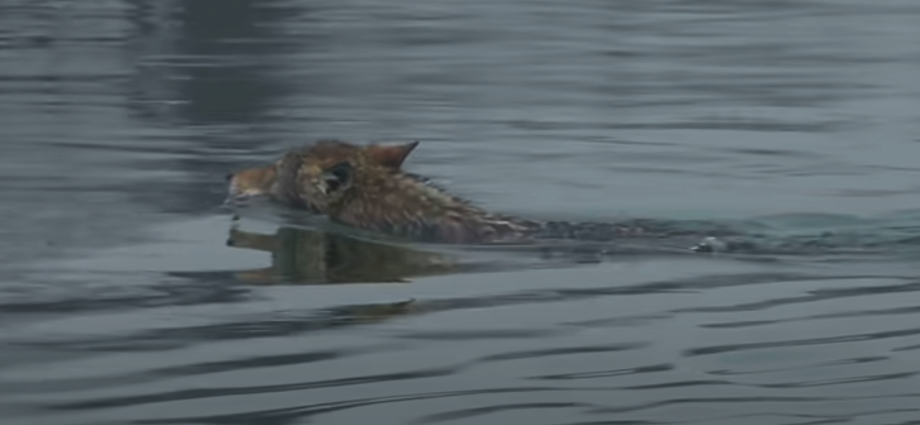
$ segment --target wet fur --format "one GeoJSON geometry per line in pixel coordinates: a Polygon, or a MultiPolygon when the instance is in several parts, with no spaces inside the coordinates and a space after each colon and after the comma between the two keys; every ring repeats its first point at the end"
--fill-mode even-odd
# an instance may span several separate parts
{"type": "MultiPolygon", "coordinates": [[[[473,244],[496,243],[526,243],[538,239],[563,239],[589,241],[609,241],[627,237],[664,237],[701,235],[696,232],[677,229],[672,223],[639,220],[611,223],[536,221],[487,212],[466,200],[451,194],[425,177],[402,170],[402,164],[418,143],[385,146],[373,144],[361,146],[338,140],[320,140],[314,144],[290,151],[274,164],[247,170],[230,176],[230,198],[262,194],[287,205],[327,216],[331,220],[354,228],[421,242],[473,244]]],[[[705,235],[726,234],[724,229],[710,229],[705,235]]]]}
{"type": "Polygon", "coordinates": [[[468,200],[453,195],[422,176],[401,170],[401,164],[418,143],[386,146],[376,145],[360,146],[337,140],[321,140],[312,145],[290,151],[279,161],[269,166],[244,171],[231,177],[230,194],[235,197],[244,192],[250,194],[262,191],[278,202],[328,216],[332,221],[356,228],[424,242],[453,243],[484,243],[524,239],[539,227],[539,223],[487,212],[471,204],[468,200]],[[334,187],[326,174],[337,166],[346,169],[350,178],[345,187],[334,187]],[[268,185],[264,176],[274,175],[274,180],[268,185]]]}

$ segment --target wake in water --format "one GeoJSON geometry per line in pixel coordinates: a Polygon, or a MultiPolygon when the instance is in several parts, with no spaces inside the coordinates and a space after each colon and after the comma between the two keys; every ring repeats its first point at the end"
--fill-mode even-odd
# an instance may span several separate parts
{"type": "Polygon", "coordinates": [[[763,218],[750,222],[749,227],[760,227],[732,235],[707,237],[692,249],[698,252],[719,252],[755,254],[796,255],[869,254],[903,253],[920,252],[920,213],[913,211],[877,217],[872,219],[830,214],[791,214],[763,218]]]}
{"type": "Polygon", "coordinates": [[[861,259],[902,258],[903,254],[920,253],[920,214],[905,214],[869,220],[850,216],[804,214],[767,217],[746,221],[718,220],[624,220],[605,223],[569,225],[567,221],[551,221],[544,239],[529,243],[457,245],[408,243],[333,223],[324,217],[276,207],[269,204],[255,203],[244,214],[259,221],[268,220],[275,230],[269,234],[240,230],[241,222],[234,222],[226,243],[236,248],[268,252],[272,259],[270,267],[234,272],[235,278],[252,283],[287,283],[310,284],[373,282],[396,282],[423,276],[522,269],[568,267],[580,264],[613,261],[626,258],[649,257],[721,258],[755,262],[794,261],[849,261],[861,259]],[[644,228],[648,233],[624,237],[618,233],[621,227],[644,228]]]}
{"type": "MultiPolygon", "coordinates": [[[[575,251],[600,254],[642,254],[646,253],[705,254],[756,256],[872,255],[920,253],[920,210],[902,212],[867,218],[850,215],[804,213],[767,216],[745,219],[688,219],[672,218],[614,219],[598,221],[558,220],[516,220],[529,226],[526,236],[482,243],[458,244],[465,249],[492,251],[540,250],[544,252],[568,252],[575,251]]],[[[265,206],[274,211],[283,211],[284,220],[279,225],[297,223],[328,232],[366,240],[400,244],[445,245],[436,238],[408,238],[395,236],[391,233],[363,229],[330,220],[327,216],[286,208],[277,209],[271,202],[248,202],[246,210],[252,212],[265,206]]],[[[243,211],[233,206],[238,213],[243,211]]]]}

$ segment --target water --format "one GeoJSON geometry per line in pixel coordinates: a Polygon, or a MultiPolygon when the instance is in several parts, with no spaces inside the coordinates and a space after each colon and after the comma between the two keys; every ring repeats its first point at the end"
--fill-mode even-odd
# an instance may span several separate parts
{"type": "Polygon", "coordinates": [[[718,257],[655,255],[548,259],[532,253],[382,246],[291,225],[276,214],[249,214],[235,230],[221,209],[226,172],[273,159],[290,146],[324,137],[388,141],[423,140],[406,165],[490,209],[534,217],[600,220],[620,214],[677,218],[771,218],[804,229],[858,225],[885,233],[920,226],[916,158],[920,157],[920,4],[909,0],[756,2],[752,1],[430,1],[161,0],[15,1],[0,6],[0,212],[0,414],[4,425],[211,424],[485,424],[917,424],[920,275],[915,263],[895,255],[845,261],[826,258],[749,261],[718,257]]]}

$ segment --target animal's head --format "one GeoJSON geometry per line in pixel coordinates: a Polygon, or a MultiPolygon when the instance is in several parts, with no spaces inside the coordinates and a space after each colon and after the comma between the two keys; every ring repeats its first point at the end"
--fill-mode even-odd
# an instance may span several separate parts
{"type": "Polygon", "coordinates": [[[301,155],[303,164],[301,171],[304,182],[302,196],[312,209],[322,213],[327,212],[330,206],[340,201],[357,187],[376,187],[376,184],[367,184],[373,180],[384,179],[388,176],[398,172],[406,158],[417,147],[418,142],[393,145],[383,145],[375,144],[360,146],[338,141],[319,141],[301,155]]]}
{"type": "Polygon", "coordinates": [[[245,204],[253,197],[269,196],[280,201],[297,204],[317,213],[327,213],[330,205],[337,203],[357,185],[371,187],[364,184],[370,180],[384,178],[399,171],[402,164],[418,142],[395,145],[382,145],[374,144],[361,146],[335,140],[320,140],[311,146],[291,151],[271,165],[246,169],[226,176],[228,184],[228,196],[225,203],[239,205],[245,204]]]}
{"type": "Polygon", "coordinates": [[[251,198],[270,195],[277,180],[277,170],[279,163],[275,163],[267,166],[251,168],[240,171],[236,173],[231,173],[226,176],[226,180],[228,184],[228,195],[225,203],[244,204],[248,202],[251,198]]]}

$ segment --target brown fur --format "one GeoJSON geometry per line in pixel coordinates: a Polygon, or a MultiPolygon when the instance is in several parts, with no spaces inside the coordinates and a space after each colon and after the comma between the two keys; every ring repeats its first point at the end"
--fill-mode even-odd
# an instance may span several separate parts
{"type": "Polygon", "coordinates": [[[277,201],[326,215],[332,220],[356,228],[419,241],[446,243],[486,243],[521,239],[538,228],[538,223],[489,213],[432,185],[420,177],[405,173],[401,167],[406,158],[417,146],[418,142],[396,145],[372,145],[361,146],[335,140],[322,140],[311,146],[290,152],[274,164],[260,168],[245,170],[230,177],[230,192],[233,197],[267,194],[277,201]]]}
{"type": "Polygon", "coordinates": [[[229,187],[229,193],[232,198],[241,200],[249,197],[270,194],[275,192],[277,164],[273,164],[266,166],[246,169],[236,173],[227,175],[229,187]]]}

